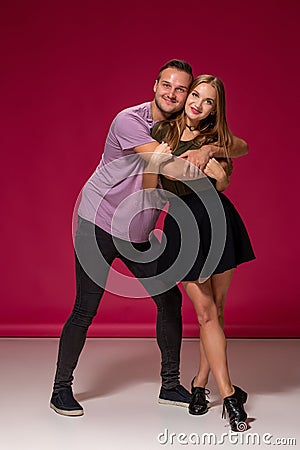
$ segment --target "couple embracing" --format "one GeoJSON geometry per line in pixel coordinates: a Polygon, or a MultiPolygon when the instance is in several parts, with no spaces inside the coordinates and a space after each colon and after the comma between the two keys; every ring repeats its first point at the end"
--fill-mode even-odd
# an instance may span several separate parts
{"type": "Polygon", "coordinates": [[[112,122],[100,164],[84,186],[78,212],[78,226],[75,239],[76,297],[73,311],[65,324],[61,334],[55,379],[50,405],[59,414],[69,416],[83,415],[83,408],[74,398],[72,390],[73,373],[84,345],[88,329],[95,315],[104,292],[108,273],[115,258],[120,258],[145,287],[157,305],[156,337],[161,353],[161,373],[162,383],[158,402],[188,407],[189,414],[202,415],[208,411],[207,384],[210,370],[215,378],[223,403],[223,416],[227,411],[232,431],[244,431],[246,392],[231,382],[228,369],[225,336],[223,330],[225,300],[235,266],[255,258],[246,229],[236,209],[222,192],[228,185],[232,169],[231,158],[247,154],[247,143],[231,134],[226,119],[224,86],[220,79],[210,75],[203,75],[193,78],[191,66],[184,61],[171,60],[162,67],[154,84],[154,100],[121,111],[112,122]],[[200,360],[199,369],[191,384],[191,393],[179,383],[180,352],[182,336],[181,293],[175,282],[182,283],[195,308],[200,327],[200,360]],[[149,237],[154,228],[164,200],[170,203],[164,226],[164,245],[158,257],[154,257],[156,244],[149,237]]]}

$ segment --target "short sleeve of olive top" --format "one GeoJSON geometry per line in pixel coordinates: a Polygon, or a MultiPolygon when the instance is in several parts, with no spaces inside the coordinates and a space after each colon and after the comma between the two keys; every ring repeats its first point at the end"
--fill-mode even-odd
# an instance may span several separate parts
{"type": "MultiPolygon", "coordinates": [[[[160,175],[161,181],[162,186],[164,190],[171,192],[176,195],[181,197],[189,194],[207,189],[207,179],[198,180],[187,182],[193,189],[192,189],[186,184],[180,181],[176,181],[168,179],[162,175],[160,175]]],[[[155,124],[151,131],[151,136],[160,143],[164,140],[170,126],[168,122],[167,122],[159,126],[159,123],[155,124]]],[[[185,152],[189,150],[199,149],[199,144],[196,143],[194,139],[190,141],[180,141],[178,146],[174,153],[175,156],[179,156],[185,152]]]]}

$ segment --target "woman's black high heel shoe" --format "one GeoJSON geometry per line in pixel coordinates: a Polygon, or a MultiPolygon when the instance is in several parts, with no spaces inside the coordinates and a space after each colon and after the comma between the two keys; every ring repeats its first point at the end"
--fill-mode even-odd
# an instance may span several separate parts
{"type": "Polygon", "coordinates": [[[236,386],[233,386],[235,390],[234,394],[230,396],[224,398],[223,407],[222,418],[226,418],[226,411],[228,412],[230,424],[232,431],[246,431],[248,427],[245,421],[247,418],[247,414],[244,409],[244,404],[247,400],[248,394],[240,388],[236,386]]]}
{"type": "Polygon", "coordinates": [[[210,392],[209,390],[202,387],[194,387],[194,383],[195,377],[194,377],[191,384],[191,390],[192,396],[188,409],[189,413],[193,415],[201,415],[205,414],[208,410],[208,402],[206,399],[206,394],[207,396],[210,392]]]}

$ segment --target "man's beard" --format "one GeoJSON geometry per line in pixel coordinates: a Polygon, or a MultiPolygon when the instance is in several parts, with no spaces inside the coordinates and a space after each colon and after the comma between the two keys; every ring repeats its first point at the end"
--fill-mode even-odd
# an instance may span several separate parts
{"type": "MultiPolygon", "coordinates": [[[[160,104],[157,98],[154,98],[155,104],[160,111],[164,114],[168,116],[167,119],[172,118],[172,119],[178,115],[180,112],[181,114],[182,109],[181,109],[177,111],[166,111],[160,104]]],[[[174,107],[176,108],[175,105],[174,107]]]]}

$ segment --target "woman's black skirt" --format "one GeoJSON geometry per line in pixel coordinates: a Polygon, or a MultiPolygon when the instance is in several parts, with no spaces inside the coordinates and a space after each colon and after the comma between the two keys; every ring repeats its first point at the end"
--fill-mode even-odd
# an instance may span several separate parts
{"type": "Polygon", "coordinates": [[[218,192],[214,189],[198,194],[190,194],[179,198],[175,196],[170,199],[169,208],[164,224],[164,232],[166,239],[166,246],[158,261],[158,273],[163,273],[172,281],[193,281],[226,271],[255,258],[250,239],[242,219],[234,206],[224,194],[218,192]]]}

